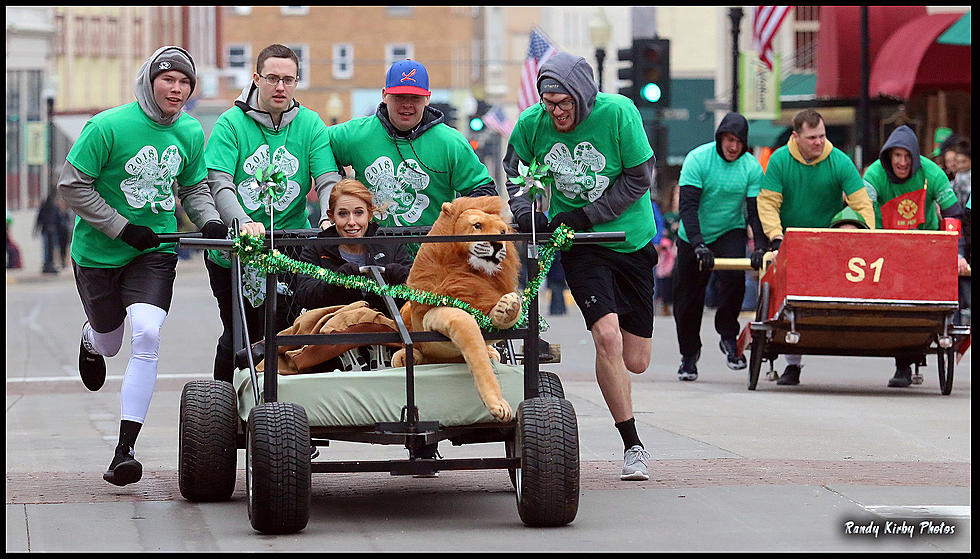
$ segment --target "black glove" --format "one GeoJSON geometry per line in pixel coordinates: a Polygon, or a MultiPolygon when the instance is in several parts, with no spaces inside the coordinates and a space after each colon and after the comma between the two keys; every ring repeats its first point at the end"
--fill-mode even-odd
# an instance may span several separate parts
{"type": "Polygon", "coordinates": [[[220,221],[214,220],[205,223],[203,227],[201,227],[201,231],[204,237],[210,239],[224,239],[227,237],[228,227],[220,221]]]}
{"type": "Polygon", "coordinates": [[[360,265],[350,262],[346,262],[338,268],[336,272],[340,274],[349,275],[360,275],[360,265]]]}
{"type": "Polygon", "coordinates": [[[709,271],[713,269],[714,265],[714,256],[711,250],[703,243],[700,243],[694,247],[694,252],[698,262],[699,271],[709,271]]]}
{"type": "Polygon", "coordinates": [[[778,251],[780,247],[782,240],[782,238],[778,238],[771,241],[770,242],[770,250],[773,251],[778,251]]]}
{"type": "Polygon", "coordinates": [[[592,222],[581,207],[570,211],[557,213],[548,225],[548,230],[553,231],[563,224],[576,231],[581,231],[587,229],[592,226],[592,222]]]}
{"type": "Polygon", "coordinates": [[[132,246],[138,250],[142,251],[159,246],[160,242],[159,238],[153,230],[144,226],[129,223],[123,229],[119,237],[123,241],[132,246]]]}
{"type": "Polygon", "coordinates": [[[532,214],[534,221],[534,227],[536,232],[546,232],[548,227],[548,221],[546,215],[540,212],[527,212],[516,218],[517,227],[520,232],[529,233],[532,231],[532,214]]]}
{"type": "Polygon", "coordinates": [[[751,267],[755,270],[760,270],[763,265],[763,259],[767,251],[763,249],[754,249],[750,256],[750,261],[751,267]]]}

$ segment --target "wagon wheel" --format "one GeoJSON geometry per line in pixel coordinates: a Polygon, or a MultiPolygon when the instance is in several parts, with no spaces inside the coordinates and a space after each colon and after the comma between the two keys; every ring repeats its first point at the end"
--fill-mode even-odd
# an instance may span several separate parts
{"type": "Polygon", "coordinates": [[[578,510],[580,470],[577,421],[573,407],[568,400],[548,397],[538,397],[522,401],[518,408],[513,450],[520,459],[520,467],[516,472],[516,492],[518,511],[523,522],[530,526],[560,526],[573,522],[578,510]]]}
{"type": "Polygon", "coordinates": [[[307,526],[310,514],[311,488],[310,438],[307,416],[304,408],[294,403],[270,402],[252,408],[249,417],[246,450],[246,480],[249,518],[254,529],[265,534],[286,534],[298,532],[307,526]]]}
{"type": "Polygon", "coordinates": [[[948,395],[951,393],[953,381],[955,360],[955,350],[952,348],[945,349],[941,348],[937,352],[940,388],[943,395],[948,395]]]}
{"type": "MultiPolygon", "coordinates": [[[[750,352],[748,390],[755,390],[757,385],[763,360],[763,345],[765,340],[761,334],[752,337],[750,352]]],[[[764,321],[768,318],[769,296],[769,292],[770,288],[768,283],[762,283],[760,287],[760,293],[756,313],[756,322],[760,322],[764,321]]]]}
{"type": "Polygon", "coordinates": [[[179,489],[182,496],[191,501],[204,502],[226,501],[231,498],[235,487],[236,477],[238,416],[235,390],[230,383],[212,380],[200,380],[187,383],[181,393],[179,425],[178,474],[179,489]]]}
{"type": "MultiPolygon", "coordinates": [[[[565,399],[565,397],[562,385],[559,377],[555,373],[547,371],[540,371],[538,375],[538,396],[541,397],[565,399]]],[[[518,456],[516,451],[514,438],[511,437],[504,441],[505,447],[505,454],[507,458],[512,458],[518,456]]],[[[509,468],[508,471],[512,486],[517,487],[516,468],[509,468]]]]}

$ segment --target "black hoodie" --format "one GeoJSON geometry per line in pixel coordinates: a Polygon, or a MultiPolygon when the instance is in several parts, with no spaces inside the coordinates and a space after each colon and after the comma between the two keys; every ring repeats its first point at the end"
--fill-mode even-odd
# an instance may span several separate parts
{"type": "Polygon", "coordinates": [[[920,152],[917,138],[913,130],[908,125],[902,125],[895,129],[889,136],[879,153],[879,159],[889,181],[894,184],[902,184],[915,175],[921,168],[920,152]],[[908,150],[911,155],[911,167],[908,176],[904,179],[899,179],[895,174],[892,165],[890,151],[895,148],[902,148],[908,150]]]}

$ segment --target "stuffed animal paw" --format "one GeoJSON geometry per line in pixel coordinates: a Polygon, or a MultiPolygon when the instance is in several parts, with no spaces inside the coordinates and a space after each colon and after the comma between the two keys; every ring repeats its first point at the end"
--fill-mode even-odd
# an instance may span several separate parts
{"type": "Polygon", "coordinates": [[[501,397],[490,396],[483,399],[487,409],[492,416],[499,421],[504,422],[510,421],[513,417],[513,413],[511,408],[507,401],[501,397]]]}
{"type": "MultiPolygon", "coordinates": [[[[403,348],[397,351],[392,355],[391,362],[391,367],[402,367],[406,366],[406,350],[403,348]]],[[[418,349],[413,347],[413,352],[414,364],[417,365],[423,364],[423,354],[418,349]]]]}
{"type": "Polygon", "coordinates": [[[503,329],[511,327],[519,320],[521,313],[521,303],[520,296],[515,292],[504,294],[490,312],[491,323],[498,329],[503,329]]]}

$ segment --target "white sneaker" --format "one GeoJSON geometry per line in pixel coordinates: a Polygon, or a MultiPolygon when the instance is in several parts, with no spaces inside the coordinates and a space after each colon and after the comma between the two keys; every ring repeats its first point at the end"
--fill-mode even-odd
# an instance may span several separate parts
{"type": "Polygon", "coordinates": [[[624,460],[624,464],[621,476],[621,480],[639,481],[644,481],[649,479],[649,474],[647,464],[647,460],[651,460],[651,456],[641,445],[635,445],[625,451],[624,460]]]}

